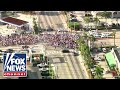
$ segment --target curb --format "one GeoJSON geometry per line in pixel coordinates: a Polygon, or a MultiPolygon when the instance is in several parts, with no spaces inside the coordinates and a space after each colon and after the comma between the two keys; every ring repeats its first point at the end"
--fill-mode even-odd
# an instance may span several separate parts
{"type": "MultiPolygon", "coordinates": [[[[86,74],[87,79],[90,79],[90,77],[87,70],[84,62],[81,54],[78,56],[79,61],[80,59],[81,61],[80,65],[82,66],[82,70],[85,71],[85,76],[86,74]]],[[[79,50],[79,52],[80,52],[80,51],[79,50]]]]}

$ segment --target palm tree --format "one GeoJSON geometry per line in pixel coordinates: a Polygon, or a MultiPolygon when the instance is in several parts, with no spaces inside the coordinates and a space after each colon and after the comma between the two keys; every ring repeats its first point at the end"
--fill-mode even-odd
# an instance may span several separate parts
{"type": "Polygon", "coordinates": [[[85,24],[86,22],[88,25],[89,28],[89,23],[91,22],[90,17],[84,17],[85,24]]]}
{"type": "Polygon", "coordinates": [[[76,42],[79,46],[80,47],[82,43],[85,43],[83,37],[81,37],[77,40],[76,41],[76,42]]]}
{"type": "Polygon", "coordinates": [[[90,35],[89,38],[92,43],[92,47],[93,46],[95,41],[96,41],[96,38],[92,35],[90,35]]]}
{"type": "Polygon", "coordinates": [[[95,29],[96,28],[97,30],[97,27],[99,20],[97,17],[97,14],[95,18],[94,17],[94,21],[96,25],[95,29]]]}
{"type": "MultiPolygon", "coordinates": [[[[109,12],[103,11],[105,12],[101,12],[97,13],[97,15],[102,17],[105,18],[105,22],[107,23],[107,17],[108,19],[111,15],[111,13],[109,12]]],[[[107,31],[107,26],[106,29],[107,31]]]]}
{"type": "Polygon", "coordinates": [[[33,23],[34,33],[37,34],[39,33],[39,30],[38,25],[36,21],[36,18],[33,18],[33,23]]]}
{"type": "Polygon", "coordinates": [[[111,35],[112,37],[113,35],[114,41],[114,46],[116,46],[115,43],[116,33],[115,29],[111,35]]]}
{"type": "Polygon", "coordinates": [[[84,36],[83,36],[86,43],[88,46],[88,42],[89,38],[87,34],[88,33],[84,33],[84,36]]]}
{"type": "Polygon", "coordinates": [[[97,67],[96,65],[95,72],[95,78],[98,79],[102,79],[103,75],[103,70],[104,70],[99,64],[97,67]]]}

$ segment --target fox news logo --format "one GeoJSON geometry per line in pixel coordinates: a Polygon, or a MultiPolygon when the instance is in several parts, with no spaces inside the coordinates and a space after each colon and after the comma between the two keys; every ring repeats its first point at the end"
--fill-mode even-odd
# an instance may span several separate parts
{"type": "Polygon", "coordinates": [[[8,76],[12,77],[10,76],[22,77],[26,77],[27,76],[26,63],[26,54],[22,54],[8,53],[4,53],[3,60],[3,76],[8,76]]]}

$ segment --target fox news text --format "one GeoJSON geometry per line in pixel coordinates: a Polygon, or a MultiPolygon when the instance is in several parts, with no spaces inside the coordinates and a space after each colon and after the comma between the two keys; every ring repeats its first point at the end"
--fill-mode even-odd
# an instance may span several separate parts
{"type": "Polygon", "coordinates": [[[27,76],[26,61],[26,54],[21,53],[23,54],[19,53],[4,53],[3,58],[3,76],[8,76],[12,77],[10,76],[22,77],[26,77],[27,76]]]}

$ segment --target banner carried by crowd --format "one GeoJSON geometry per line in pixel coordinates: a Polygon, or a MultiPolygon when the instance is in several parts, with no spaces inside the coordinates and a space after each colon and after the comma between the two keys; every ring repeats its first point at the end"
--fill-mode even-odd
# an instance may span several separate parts
{"type": "Polygon", "coordinates": [[[39,43],[49,43],[47,44],[55,47],[64,47],[72,49],[76,47],[76,43],[75,41],[80,38],[79,35],[67,34],[41,34],[37,35],[29,34],[23,34],[19,35],[16,34],[9,36],[10,35],[6,36],[0,36],[0,45],[2,46],[6,46],[21,45],[33,45],[39,43]]]}

